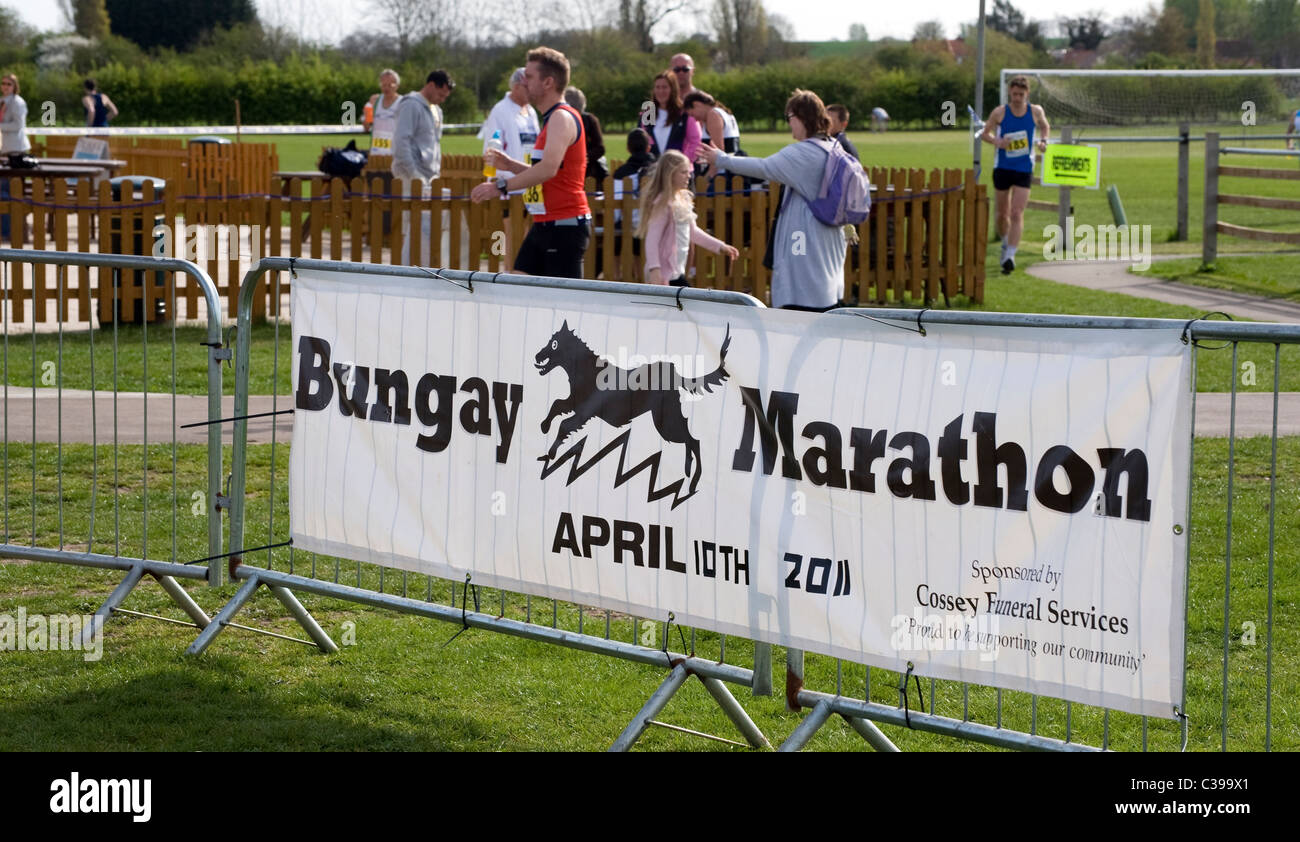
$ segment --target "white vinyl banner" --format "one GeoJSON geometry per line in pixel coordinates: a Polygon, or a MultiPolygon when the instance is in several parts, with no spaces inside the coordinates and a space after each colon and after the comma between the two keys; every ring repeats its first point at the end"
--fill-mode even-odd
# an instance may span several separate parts
{"type": "Polygon", "coordinates": [[[1182,701],[1192,356],[1177,330],[1121,331],[929,326],[925,332],[848,315],[822,315],[713,304],[515,286],[308,272],[299,270],[293,287],[294,417],[290,488],[292,538],[301,549],[621,611],[812,651],[895,670],[1012,689],[1167,718],[1182,701]]]}

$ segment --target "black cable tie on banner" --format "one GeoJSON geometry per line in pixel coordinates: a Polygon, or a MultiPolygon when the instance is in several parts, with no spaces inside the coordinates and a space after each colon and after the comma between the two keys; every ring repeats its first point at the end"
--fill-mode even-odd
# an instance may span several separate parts
{"type": "Polygon", "coordinates": [[[234,556],[249,554],[263,550],[279,548],[292,545],[292,539],[283,542],[252,548],[248,548],[215,555],[191,561],[184,563],[188,565],[196,564],[234,556]]]}
{"type": "Polygon", "coordinates": [[[918,313],[917,318],[918,333],[924,338],[927,334],[922,322],[923,314],[931,308],[927,307],[923,307],[918,313]]]}
{"type": "Polygon", "coordinates": [[[1200,345],[1197,341],[1189,339],[1190,335],[1190,328],[1195,322],[1208,319],[1212,316],[1217,315],[1222,316],[1230,321],[1234,321],[1233,317],[1229,314],[1221,311],[1213,311],[1196,318],[1187,321],[1185,325],[1181,337],[1182,344],[1189,344],[1189,340],[1195,347],[1210,350],[1218,350],[1226,347],[1232,342],[1225,342],[1221,345],[1212,347],[1200,345]]]}
{"type": "Polygon", "coordinates": [[[675,298],[677,310],[681,311],[684,309],[681,300],[681,296],[686,287],[682,286],[678,288],[675,298]]]}
{"type": "Polygon", "coordinates": [[[440,648],[444,648],[457,638],[459,635],[470,628],[467,618],[467,601],[469,592],[472,587],[474,596],[475,610],[478,614],[480,607],[478,590],[476,586],[471,586],[471,574],[466,574],[465,581],[463,585],[462,598],[462,628],[452,635],[440,648]]]}
{"type": "Polygon", "coordinates": [[[295,266],[297,257],[289,257],[289,269],[291,276],[291,280],[297,280],[296,270],[295,266]]]}
{"type": "Polygon", "coordinates": [[[903,676],[899,686],[900,700],[904,708],[905,714],[905,721],[907,728],[911,728],[909,702],[907,686],[907,681],[909,677],[915,678],[918,696],[918,702],[921,712],[925,713],[922,689],[919,680],[919,676],[913,675],[914,665],[911,661],[907,661],[907,671],[903,676]]]}
{"type": "Polygon", "coordinates": [[[663,644],[662,651],[665,656],[669,669],[673,668],[672,660],[668,653],[668,642],[672,625],[675,618],[674,612],[669,611],[663,639],[663,644]]]}
{"type": "Polygon", "coordinates": [[[217,424],[283,414],[292,414],[295,410],[292,408],[280,410],[237,416],[213,420],[208,420],[181,425],[179,429],[208,426],[217,424]]]}

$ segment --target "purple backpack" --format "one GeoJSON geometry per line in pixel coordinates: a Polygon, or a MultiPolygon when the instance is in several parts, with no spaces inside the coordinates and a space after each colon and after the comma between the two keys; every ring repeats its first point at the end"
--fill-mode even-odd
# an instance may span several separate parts
{"type": "Polygon", "coordinates": [[[807,203],[816,219],[825,224],[837,226],[847,224],[858,225],[867,220],[871,204],[869,180],[860,163],[846,152],[838,140],[825,141],[818,138],[807,138],[829,153],[818,196],[807,203]]]}

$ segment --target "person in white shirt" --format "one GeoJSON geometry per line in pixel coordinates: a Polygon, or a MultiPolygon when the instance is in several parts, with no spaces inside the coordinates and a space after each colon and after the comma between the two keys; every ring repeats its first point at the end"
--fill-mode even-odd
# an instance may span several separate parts
{"type": "Polygon", "coordinates": [[[392,144],[396,126],[398,106],[401,96],[398,92],[400,84],[400,77],[394,69],[384,69],[380,74],[378,79],[381,92],[372,96],[369,101],[370,109],[365,128],[371,132],[370,157],[392,155],[392,144]]]}
{"type": "Polygon", "coordinates": [[[494,132],[499,132],[505,154],[517,160],[528,161],[540,130],[540,123],[536,112],[529,103],[527,91],[524,81],[525,68],[520,67],[511,74],[509,91],[491,110],[478,135],[484,144],[484,155],[488,150],[488,146],[494,132]]]}

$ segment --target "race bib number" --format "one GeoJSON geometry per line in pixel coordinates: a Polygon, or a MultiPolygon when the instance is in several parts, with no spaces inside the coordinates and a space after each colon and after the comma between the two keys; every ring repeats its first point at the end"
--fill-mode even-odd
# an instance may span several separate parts
{"type": "Polygon", "coordinates": [[[376,119],[372,129],[371,154],[392,155],[392,147],[396,124],[395,118],[388,116],[376,119]]]}
{"type": "Polygon", "coordinates": [[[1005,156],[1009,158],[1022,157],[1029,154],[1029,143],[1027,131],[1023,130],[1003,135],[1007,143],[1004,150],[1005,156]]]}
{"type": "Polygon", "coordinates": [[[546,214],[543,189],[542,185],[534,185],[523,190],[523,196],[526,209],[529,214],[535,216],[540,216],[546,214]]]}
{"type": "MultiPolygon", "coordinates": [[[[535,216],[540,216],[546,213],[543,188],[541,184],[525,188],[523,195],[526,209],[529,214],[535,216]]],[[[529,155],[534,165],[539,164],[543,156],[543,151],[535,148],[530,151],[529,155]]]]}

